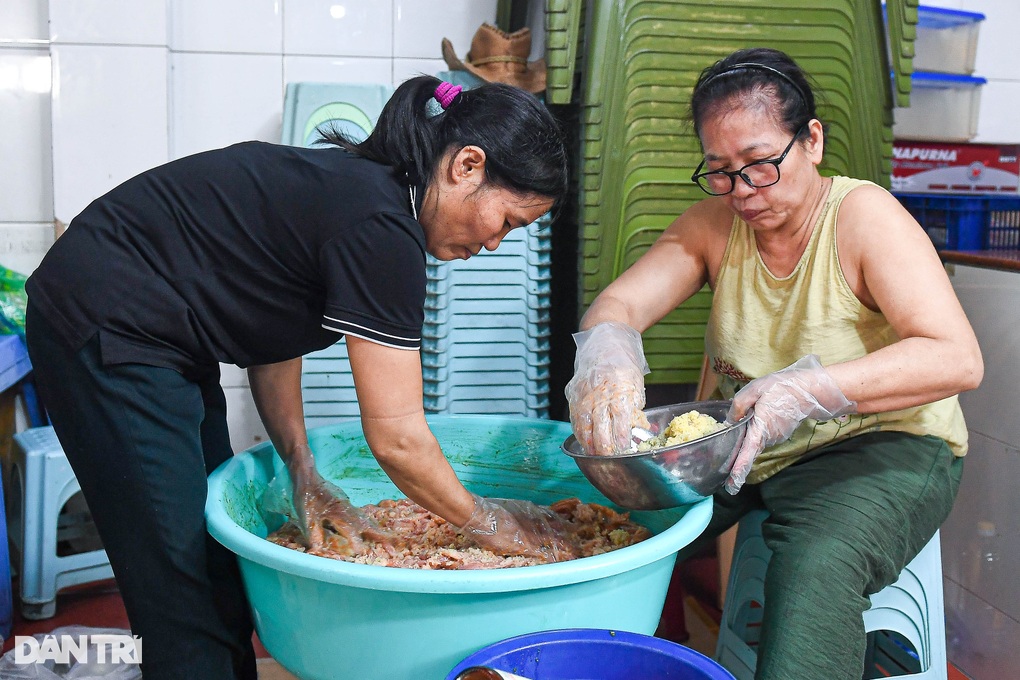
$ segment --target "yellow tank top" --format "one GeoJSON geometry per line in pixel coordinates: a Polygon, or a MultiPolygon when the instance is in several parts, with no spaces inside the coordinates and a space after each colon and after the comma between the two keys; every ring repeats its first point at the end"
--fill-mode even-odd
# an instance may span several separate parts
{"type": "MultiPolygon", "coordinates": [[[[850,191],[869,182],[843,177],[835,177],[804,254],[790,275],[780,278],[771,274],[758,253],[753,231],[739,216],[735,217],[716,282],[705,341],[710,367],[718,379],[717,396],[728,399],[751,380],[788,366],[807,354],[818,354],[824,366],[851,360],[898,341],[896,333],[882,313],[871,311],[859,301],[844,278],[837,256],[836,227],[839,204],[850,191]]],[[[912,408],[875,414],[842,416],[828,421],[805,420],[789,440],[766,449],[755,462],[747,482],[758,483],[797,461],[809,451],[849,437],[879,430],[893,430],[942,437],[958,457],[967,451],[967,429],[956,395],[936,402],[912,408]]]]}

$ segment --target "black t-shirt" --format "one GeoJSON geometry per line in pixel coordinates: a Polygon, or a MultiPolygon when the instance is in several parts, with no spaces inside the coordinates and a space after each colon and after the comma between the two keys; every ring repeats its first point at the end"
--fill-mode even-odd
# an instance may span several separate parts
{"type": "Polygon", "coordinates": [[[89,205],[55,243],[26,285],[30,300],[76,349],[99,332],[103,362],[109,364],[132,362],[174,368],[185,373],[227,363],[245,366],[283,361],[329,346],[346,333],[407,350],[419,348],[426,291],[424,234],[412,211],[408,183],[391,168],[331,147],[309,149],[256,142],[248,142],[179,159],[132,178],[89,205]]]}

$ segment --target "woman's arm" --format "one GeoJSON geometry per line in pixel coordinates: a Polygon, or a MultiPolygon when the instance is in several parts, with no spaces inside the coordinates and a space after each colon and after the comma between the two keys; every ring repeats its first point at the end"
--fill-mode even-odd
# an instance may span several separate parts
{"type": "Polygon", "coordinates": [[[287,467],[293,490],[293,504],[307,544],[312,548],[318,548],[327,542],[327,525],[333,534],[345,539],[346,543],[329,542],[332,549],[355,553],[361,551],[364,539],[387,541],[393,539],[354,507],[342,493],[327,483],[318,472],[308,442],[303,416],[303,406],[301,394],[301,358],[279,363],[249,367],[248,372],[251,389],[257,409],[277,452],[287,467]]]}
{"type": "Polygon", "coordinates": [[[303,407],[301,391],[301,357],[280,363],[252,366],[248,368],[249,383],[258,413],[276,450],[293,475],[293,468],[315,467],[308,445],[307,435],[303,417],[303,407]]]}
{"type": "Polygon", "coordinates": [[[369,446],[383,470],[408,498],[457,526],[463,526],[474,510],[475,502],[471,493],[461,484],[428,426],[424,414],[420,356],[418,352],[392,348],[352,336],[347,336],[347,343],[361,414],[362,426],[369,446]]]}
{"type": "Polygon", "coordinates": [[[587,330],[602,322],[613,321],[624,323],[640,332],[646,330],[700,290],[707,281],[712,283],[725,247],[733,217],[721,200],[709,199],[695,204],[676,219],[639,259],[601,292],[583,316],[579,329],[587,330]]]}
{"type": "Polygon", "coordinates": [[[869,308],[883,312],[900,339],[893,344],[855,360],[825,367],[848,399],[857,402],[857,412],[870,413],[907,408],[935,401],[977,387],[983,375],[983,362],[977,340],[930,239],[898,201],[886,191],[868,186],[857,188],[844,199],[839,216],[837,239],[843,273],[855,295],[869,308]]]}
{"type": "Polygon", "coordinates": [[[579,332],[573,336],[577,346],[573,376],[565,388],[573,432],[588,455],[612,455],[629,446],[632,426],[649,427],[643,410],[645,405],[644,375],[648,372],[641,334],[714,278],[727,241],[732,215],[721,201],[709,199],[696,204],[677,219],[639,260],[608,286],[595,300],[582,319],[579,332]]]}

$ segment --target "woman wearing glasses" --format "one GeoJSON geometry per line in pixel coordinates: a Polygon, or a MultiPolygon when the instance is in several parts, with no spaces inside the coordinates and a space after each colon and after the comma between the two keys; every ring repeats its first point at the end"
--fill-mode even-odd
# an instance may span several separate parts
{"type": "Polygon", "coordinates": [[[680,555],[692,555],[753,509],[769,511],[762,534],[774,553],[769,568],[756,679],[862,678],[866,642],[861,613],[870,607],[868,596],[893,582],[948,515],[957,492],[968,435],[956,395],[979,385],[984,369],[978,344],[933,246],[923,230],[887,191],[867,181],[819,174],[825,138],[809,82],[800,68],[783,52],[758,48],[738,51],[704,70],[695,87],[690,108],[705,157],[692,178],[709,196],[679,216],[645,255],[600,294],[581,320],[574,377],[566,388],[574,431],[590,453],[609,455],[629,443],[631,424],[640,424],[646,372],[640,334],[708,283],[714,293],[705,346],[717,398],[733,399],[731,418],[753,409],[754,415],[724,491],[716,494],[713,520],[704,535],[680,555]]]}

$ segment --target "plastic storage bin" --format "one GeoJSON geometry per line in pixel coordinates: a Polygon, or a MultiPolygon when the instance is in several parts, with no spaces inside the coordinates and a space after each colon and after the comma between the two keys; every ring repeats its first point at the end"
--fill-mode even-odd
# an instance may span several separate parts
{"type": "Polygon", "coordinates": [[[938,250],[1011,250],[1020,248],[1020,197],[986,196],[974,197],[954,195],[922,194],[896,194],[897,198],[922,226],[938,250]]]}
{"type": "Polygon", "coordinates": [[[536,680],[567,680],[592,677],[601,680],[630,680],[634,678],[675,678],[687,680],[734,680],[734,676],[713,660],[687,647],[658,638],[624,631],[580,628],[532,633],[505,640],[480,650],[466,658],[451,671],[446,680],[454,680],[458,673],[473,666],[485,666],[536,680]]]}
{"type": "Polygon", "coordinates": [[[911,77],[912,83],[911,106],[894,109],[893,135],[899,139],[963,142],[969,141],[976,135],[979,109],[981,88],[987,81],[982,77],[916,71],[911,77]]]}
{"type": "Polygon", "coordinates": [[[915,43],[914,66],[915,70],[967,75],[973,74],[980,24],[986,17],[980,13],[922,5],[918,9],[918,19],[915,43]]]}

